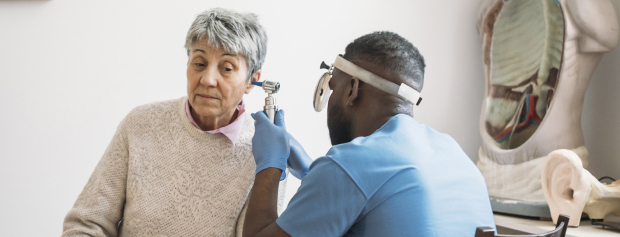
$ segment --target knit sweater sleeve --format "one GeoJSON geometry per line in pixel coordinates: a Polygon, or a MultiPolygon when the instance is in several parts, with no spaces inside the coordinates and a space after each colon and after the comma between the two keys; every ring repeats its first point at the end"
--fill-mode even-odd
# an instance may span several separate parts
{"type": "Polygon", "coordinates": [[[128,160],[128,150],[127,137],[124,129],[127,118],[125,118],[118,128],[112,140],[73,207],[64,219],[62,236],[118,236],[118,225],[123,217],[123,211],[125,202],[128,160]]]}
{"type": "Polygon", "coordinates": [[[245,216],[247,211],[248,203],[247,201],[246,201],[239,216],[238,217],[236,224],[235,231],[235,237],[242,237],[244,221],[245,221],[245,216]]]}

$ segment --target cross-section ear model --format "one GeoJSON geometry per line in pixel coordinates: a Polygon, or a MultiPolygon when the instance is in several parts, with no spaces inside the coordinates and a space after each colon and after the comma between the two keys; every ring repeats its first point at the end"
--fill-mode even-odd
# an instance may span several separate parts
{"type": "Polygon", "coordinates": [[[569,222],[569,226],[579,226],[580,221],[580,217],[583,212],[587,213],[591,219],[602,219],[609,214],[620,216],[620,181],[616,181],[608,185],[600,183],[590,172],[583,168],[581,160],[577,154],[569,150],[562,149],[551,152],[547,157],[543,167],[541,179],[543,191],[549,206],[554,223],[557,223],[557,218],[560,213],[578,218],[572,218],[569,222]]]}

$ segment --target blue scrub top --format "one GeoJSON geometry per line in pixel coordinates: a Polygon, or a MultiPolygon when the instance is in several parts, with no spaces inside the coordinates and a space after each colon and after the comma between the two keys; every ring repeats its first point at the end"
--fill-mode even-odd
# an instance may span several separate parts
{"type": "Polygon", "coordinates": [[[284,231],[293,236],[474,236],[477,227],[484,226],[495,228],[493,215],[484,179],[474,164],[462,150],[455,140],[448,135],[440,133],[426,125],[420,124],[408,115],[397,115],[368,137],[359,137],[348,143],[333,146],[326,156],[319,158],[312,163],[308,175],[303,179],[300,187],[286,209],[276,222],[284,231]]]}

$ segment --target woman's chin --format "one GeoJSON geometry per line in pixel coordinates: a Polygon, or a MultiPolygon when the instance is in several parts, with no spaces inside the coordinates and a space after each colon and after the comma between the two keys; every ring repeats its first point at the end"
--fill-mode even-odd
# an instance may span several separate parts
{"type": "Polygon", "coordinates": [[[218,107],[212,106],[198,105],[196,109],[195,107],[194,109],[199,116],[204,117],[215,117],[219,116],[222,112],[220,108],[218,107]]]}

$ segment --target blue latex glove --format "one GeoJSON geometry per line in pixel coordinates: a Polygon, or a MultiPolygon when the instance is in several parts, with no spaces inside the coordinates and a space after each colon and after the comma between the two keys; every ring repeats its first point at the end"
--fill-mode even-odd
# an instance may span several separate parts
{"type": "Polygon", "coordinates": [[[294,137],[289,134],[290,148],[291,149],[290,154],[288,158],[288,162],[291,174],[300,180],[308,174],[310,165],[313,161],[308,155],[305,151],[301,145],[294,137]]]}
{"type": "Polygon", "coordinates": [[[279,110],[275,116],[274,123],[272,123],[265,113],[261,111],[251,114],[255,121],[255,133],[252,139],[252,151],[256,164],[256,173],[270,167],[277,168],[283,171],[280,181],[285,178],[286,163],[290,153],[289,135],[286,131],[284,120],[284,114],[283,110],[279,110]]]}

